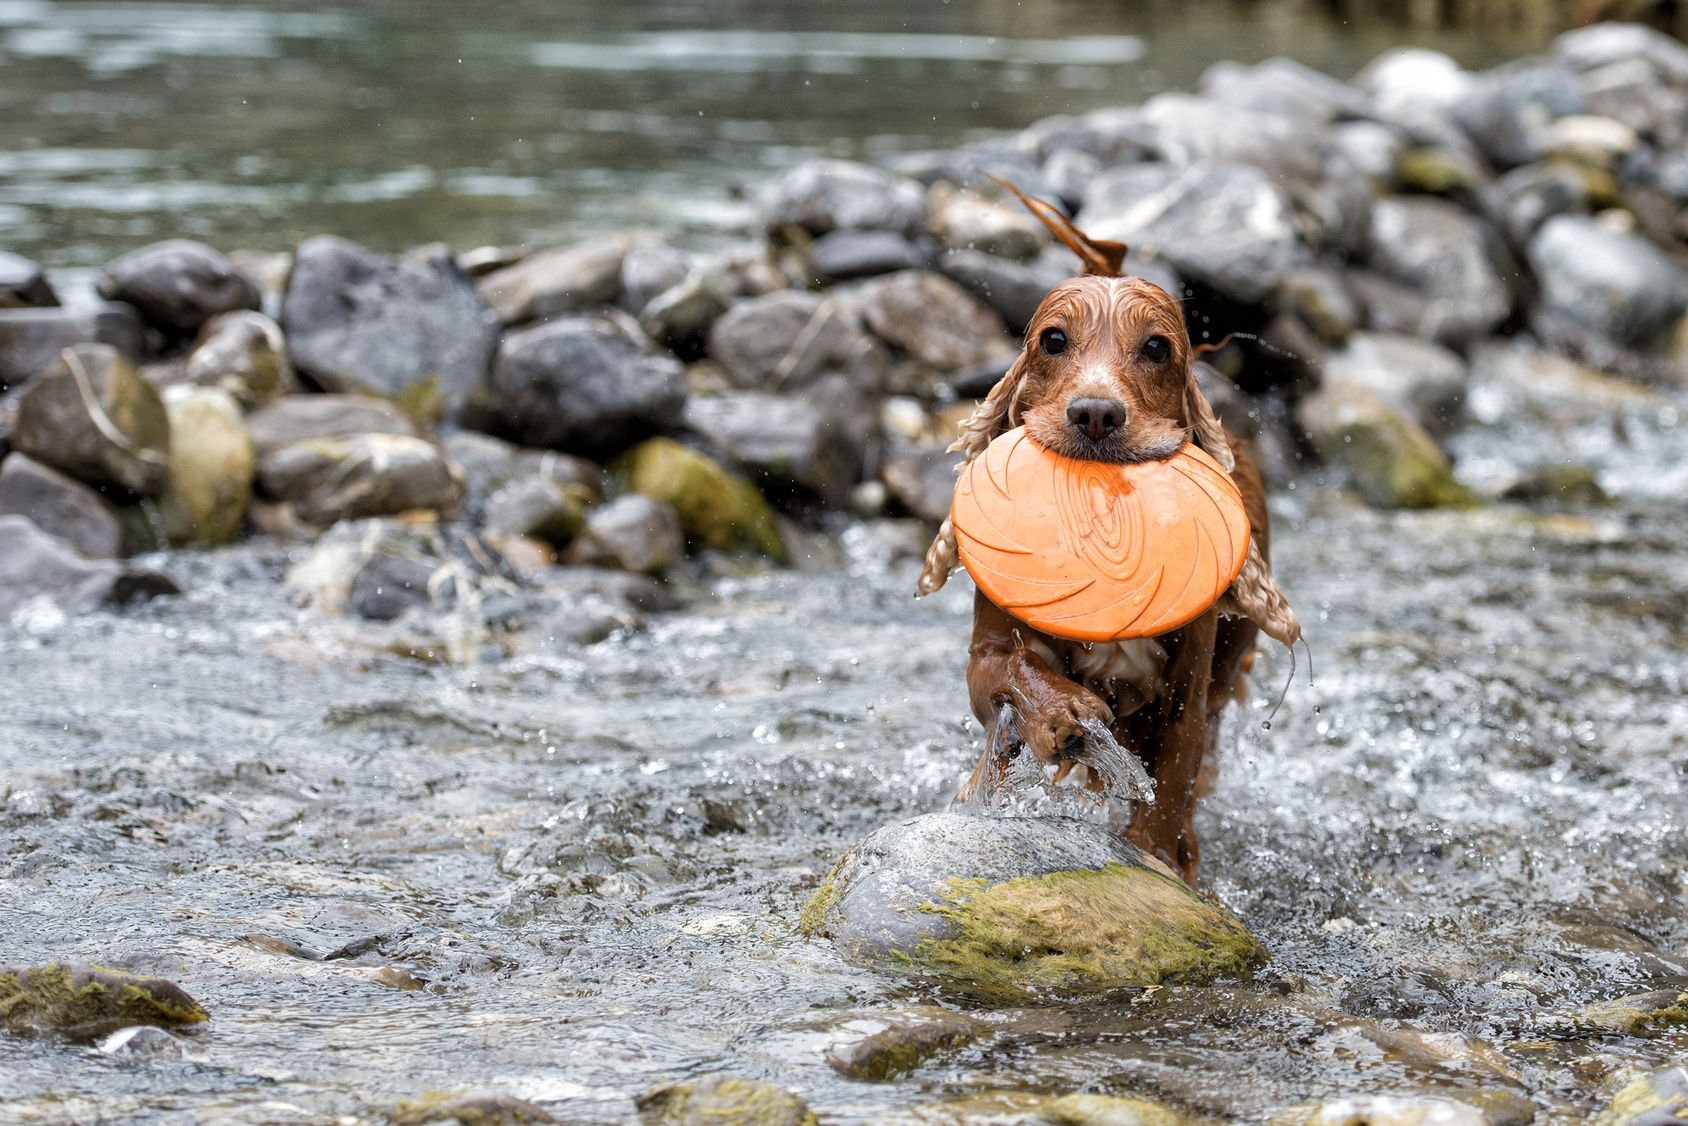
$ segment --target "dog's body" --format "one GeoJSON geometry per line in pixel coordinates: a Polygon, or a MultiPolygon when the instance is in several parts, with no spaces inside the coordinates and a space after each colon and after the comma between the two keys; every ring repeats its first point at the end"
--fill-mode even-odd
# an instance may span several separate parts
{"type": "MultiPolygon", "coordinates": [[[[1117,463],[1165,459],[1192,441],[1232,474],[1242,494],[1253,534],[1243,571],[1216,605],[1177,630],[1151,638],[1091,646],[1037,631],[978,594],[967,679],[973,710],[991,737],[1006,704],[1019,738],[1040,760],[1064,773],[1083,760],[1072,751],[1087,721],[1107,723],[1121,744],[1136,753],[1155,782],[1155,801],[1137,807],[1129,836],[1193,882],[1200,853],[1192,822],[1196,798],[1216,779],[1218,716],[1225,703],[1242,695],[1243,677],[1259,630],[1289,645],[1300,631],[1267,566],[1267,514],[1260,480],[1245,452],[1225,433],[1196,384],[1181,307],[1167,292],[1141,278],[1120,277],[1124,247],[1089,239],[1045,203],[1021,199],[1086,263],[1088,275],[1063,282],[1047,295],[1027,330],[1024,351],[963,428],[955,447],[971,461],[998,435],[1020,424],[1037,443],[1062,456],[1117,463]]],[[[946,521],[927,558],[920,589],[937,590],[957,563],[954,531],[946,521]]],[[[1004,777],[1004,741],[992,737],[962,796],[1004,777]]]]}

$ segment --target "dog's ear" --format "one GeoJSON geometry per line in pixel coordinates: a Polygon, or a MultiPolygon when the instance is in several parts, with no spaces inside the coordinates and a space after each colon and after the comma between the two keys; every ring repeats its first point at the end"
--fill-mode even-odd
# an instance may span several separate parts
{"type": "MultiPolygon", "coordinates": [[[[963,455],[957,471],[983,453],[993,439],[1017,425],[1019,406],[1027,374],[1026,355],[1022,352],[968,419],[961,424],[958,438],[947,448],[963,455]]],[[[921,595],[931,594],[942,588],[959,563],[955,534],[951,521],[946,516],[929,548],[917,584],[921,595]]]]}
{"type": "Polygon", "coordinates": [[[1091,238],[1076,227],[1068,217],[1054,205],[1044,200],[1028,196],[1011,183],[991,175],[992,180],[1009,192],[1035,217],[1040,220],[1056,239],[1075,253],[1083,263],[1085,275],[1108,277],[1123,277],[1123,263],[1129,248],[1123,243],[1091,238]]]}
{"type": "Polygon", "coordinates": [[[1193,442],[1230,473],[1235,467],[1235,458],[1224,430],[1196,378],[1196,364],[1192,361],[1186,381],[1184,410],[1193,442]]]}
{"type": "Polygon", "coordinates": [[[1299,622],[1260,551],[1257,542],[1251,534],[1244,564],[1240,572],[1219,602],[1220,612],[1250,619],[1268,636],[1287,646],[1292,646],[1302,636],[1299,622]]]}

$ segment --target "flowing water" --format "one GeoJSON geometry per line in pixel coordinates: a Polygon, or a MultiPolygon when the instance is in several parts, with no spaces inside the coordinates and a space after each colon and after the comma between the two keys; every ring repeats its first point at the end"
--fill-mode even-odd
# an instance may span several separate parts
{"type": "MultiPolygon", "coordinates": [[[[215,1014],[180,1058],[114,1059],[53,1039],[0,1038],[0,1122],[303,1122],[366,1114],[425,1089],[478,1084],[539,1100],[570,1122],[630,1121],[632,1095],[659,1081],[725,1068],[787,1084],[833,1122],[894,1122],[949,1099],[1081,1089],[1152,1095],[1189,1111],[1257,1120],[1298,1099],[1355,1091],[1511,1086],[1535,1101],[1549,1122],[1577,1122],[1598,1102],[1605,1072],[1680,1056],[1688,1038],[1567,1037],[1550,1013],[1643,989],[1688,987],[1688,635],[1682,423],[1688,402],[1623,391],[1619,412],[1561,410],[1556,428],[1510,408],[1463,440],[1473,472],[1571,455],[1594,464],[1617,500],[1610,508],[1382,514],[1358,507],[1312,476],[1277,496],[1276,566],[1307,627],[1319,675],[1296,684],[1269,731],[1262,722],[1288,666],[1268,652],[1248,707],[1231,715],[1222,785],[1201,812],[1205,885],[1242,913],[1275,956],[1255,983],[989,1009],[843,964],[827,945],[795,934],[796,914],[840,850],[881,823],[941,807],[978,752],[962,680],[970,598],[963,579],[935,598],[912,601],[919,529],[859,524],[812,571],[724,572],[687,587],[682,610],[584,647],[521,631],[472,663],[446,666],[391,655],[387,628],[296,609],[279,580],[289,549],[263,543],[166,561],[188,593],[121,613],[24,615],[0,644],[0,961],[76,957],[174,977],[215,1014]],[[852,1018],[933,1000],[979,1013],[985,1038],[886,1084],[848,1081],[828,1068],[822,1050],[852,1018]]],[[[1512,406],[1513,388],[1477,385],[1478,414],[1512,406]]]]}

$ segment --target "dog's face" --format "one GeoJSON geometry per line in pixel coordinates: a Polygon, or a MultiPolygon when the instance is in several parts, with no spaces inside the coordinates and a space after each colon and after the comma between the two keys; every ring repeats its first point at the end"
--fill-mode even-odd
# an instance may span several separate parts
{"type": "Polygon", "coordinates": [[[1085,276],[1061,283],[1044,298],[1026,333],[1019,413],[1029,434],[1046,449],[1071,458],[1121,463],[1165,459],[1178,451],[1190,437],[1184,397],[1189,380],[1190,347],[1179,305],[1165,290],[1143,279],[1085,276]]]}

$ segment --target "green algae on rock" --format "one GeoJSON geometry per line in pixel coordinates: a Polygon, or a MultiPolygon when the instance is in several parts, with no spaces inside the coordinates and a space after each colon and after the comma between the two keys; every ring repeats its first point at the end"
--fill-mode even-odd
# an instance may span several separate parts
{"type": "Polygon", "coordinates": [[[1688,1065],[1667,1068],[1636,1078],[1618,1091],[1610,1104],[1594,1121],[1594,1126],[1642,1126],[1688,1120],[1688,1065]]]}
{"type": "Polygon", "coordinates": [[[1094,1094],[1071,1094],[1051,1101],[1038,1110],[1038,1120],[1060,1126],[1182,1126],[1185,1120],[1182,1116],[1156,1103],[1135,1098],[1094,1094]]]}
{"type": "Polygon", "coordinates": [[[209,1015],[192,997],[172,982],[92,965],[62,962],[29,967],[12,966],[0,969],[0,1027],[18,1033],[55,1033],[79,1040],[96,1038],[127,1025],[175,1026],[208,1021],[209,1015]]]}
{"type": "Polygon", "coordinates": [[[1265,950],[1234,915],[1202,897],[1100,824],[1066,818],[988,818],[935,813],[883,828],[852,849],[806,907],[799,923],[806,933],[832,938],[846,955],[861,961],[912,971],[978,994],[1011,997],[1043,992],[1076,993],[1243,976],[1268,959],[1265,950]]]}
{"type": "Polygon", "coordinates": [[[892,1078],[914,1070],[936,1055],[966,1045],[978,1035],[978,1026],[972,1021],[956,1013],[935,1006],[895,1014],[884,1021],[884,1027],[860,1038],[836,1044],[826,1052],[826,1060],[835,1071],[849,1078],[876,1081],[892,1078]]]}
{"type": "Polygon", "coordinates": [[[688,540],[721,551],[749,551],[783,561],[787,555],[772,508],[753,484],[732,474],[715,460],[670,438],[651,438],[626,453],[618,464],[633,491],[674,506],[688,540]]]}
{"type": "Polygon", "coordinates": [[[648,1126],[818,1126],[818,1119],[801,1099],[779,1087],[757,1080],[731,1074],[707,1077],[693,1082],[668,1084],[651,1089],[636,1100],[640,1121],[648,1126]]]}
{"type": "Polygon", "coordinates": [[[1545,1031],[1558,1034],[1585,1035],[1625,1035],[1639,1037],[1656,1036],[1668,1030],[1688,1025],[1688,992],[1672,989],[1664,989],[1629,995],[1585,1005],[1543,1017],[1545,1031]]]}
{"type": "Polygon", "coordinates": [[[462,1126],[527,1126],[531,1124],[556,1123],[557,1119],[535,1104],[497,1092],[472,1090],[464,1092],[429,1092],[415,1099],[401,1100],[395,1107],[391,1117],[391,1126],[426,1126],[430,1124],[458,1123],[462,1126]]]}
{"type": "Polygon", "coordinates": [[[1320,455],[1344,467],[1356,491],[1373,507],[1414,509],[1475,504],[1475,496],[1454,477],[1447,457],[1420,424],[1370,388],[1355,386],[1327,387],[1304,400],[1297,413],[1320,455]]]}

